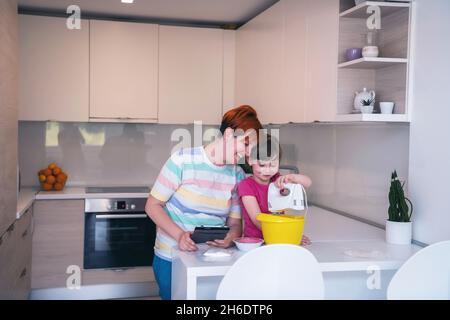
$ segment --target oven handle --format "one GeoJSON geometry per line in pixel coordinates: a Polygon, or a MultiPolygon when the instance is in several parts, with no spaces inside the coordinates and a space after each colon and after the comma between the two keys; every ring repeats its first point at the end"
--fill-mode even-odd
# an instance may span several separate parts
{"type": "Polygon", "coordinates": [[[95,215],[95,218],[98,219],[136,219],[145,218],[149,217],[145,214],[109,214],[105,215],[95,215]]]}

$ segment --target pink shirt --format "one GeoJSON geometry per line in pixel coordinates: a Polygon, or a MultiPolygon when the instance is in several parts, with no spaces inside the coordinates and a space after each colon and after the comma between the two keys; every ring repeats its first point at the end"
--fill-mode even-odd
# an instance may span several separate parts
{"type": "MultiPolygon", "coordinates": [[[[242,202],[242,196],[254,196],[259,204],[260,209],[262,213],[270,213],[268,209],[268,191],[269,185],[260,184],[254,180],[252,176],[250,176],[241,181],[238,186],[238,191],[240,202],[242,215],[244,220],[244,237],[250,237],[263,238],[261,230],[252,222],[250,217],[245,207],[242,202]]],[[[277,173],[271,178],[271,182],[275,181],[281,174],[277,173]]]]}

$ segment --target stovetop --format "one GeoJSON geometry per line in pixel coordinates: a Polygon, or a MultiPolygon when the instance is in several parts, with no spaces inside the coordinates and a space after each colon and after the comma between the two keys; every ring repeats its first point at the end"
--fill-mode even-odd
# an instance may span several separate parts
{"type": "Polygon", "coordinates": [[[149,193],[149,190],[150,191],[148,187],[123,187],[117,186],[119,187],[86,187],[86,193],[90,194],[95,193],[149,193]]]}

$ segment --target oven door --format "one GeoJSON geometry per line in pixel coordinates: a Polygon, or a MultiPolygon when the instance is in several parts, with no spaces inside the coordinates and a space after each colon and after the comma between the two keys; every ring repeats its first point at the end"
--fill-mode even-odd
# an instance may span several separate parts
{"type": "Polygon", "coordinates": [[[84,269],[109,268],[121,268],[145,266],[151,266],[154,253],[154,245],[156,230],[155,224],[151,220],[144,212],[133,212],[131,213],[85,213],[85,232],[84,255],[84,269]]]}

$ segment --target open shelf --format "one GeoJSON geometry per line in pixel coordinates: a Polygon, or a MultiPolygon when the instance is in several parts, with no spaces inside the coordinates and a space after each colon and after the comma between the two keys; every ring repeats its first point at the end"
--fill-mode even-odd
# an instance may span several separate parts
{"type": "Polygon", "coordinates": [[[360,4],[340,13],[340,17],[351,18],[367,18],[369,14],[368,15],[366,10],[368,6],[379,6],[381,10],[381,16],[384,17],[394,13],[405,8],[409,8],[411,3],[397,3],[391,2],[371,1],[367,1],[360,4]]]}
{"type": "Polygon", "coordinates": [[[360,114],[340,114],[336,115],[336,121],[339,122],[364,122],[362,121],[369,122],[410,122],[409,118],[407,114],[364,114],[358,113],[360,114]]]}
{"type": "Polygon", "coordinates": [[[345,62],[338,64],[339,68],[362,69],[378,69],[392,66],[393,65],[401,63],[407,63],[409,60],[402,58],[386,58],[378,57],[372,58],[365,57],[357,59],[351,61],[345,62]]]}

